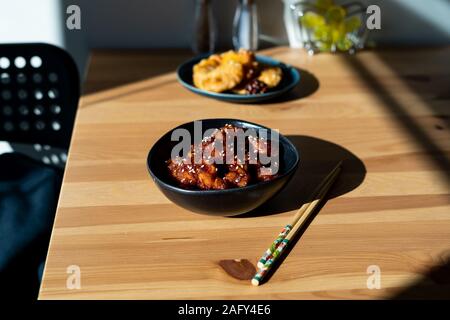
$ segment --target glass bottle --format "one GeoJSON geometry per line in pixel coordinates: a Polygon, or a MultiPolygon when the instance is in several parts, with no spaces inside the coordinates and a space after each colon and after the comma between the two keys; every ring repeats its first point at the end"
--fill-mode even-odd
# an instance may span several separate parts
{"type": "Polygon", "coordinates": [[[240,0],[237,7],[234,19],[233,30],[233,45],[236,51],[241,48],[251,50],[257,50],[258,46],[258,39],[259,33],[257,9],[255,0],[240,0]]]}
{"type": "Polygon", "coordinates": [[[216,45],[216,22],[213,13],[211,2],[211,0],[195,0],[195,10],[194,31],[192,43],[192,49],[195,54],[208,53],[214,52],[216,45]]]}

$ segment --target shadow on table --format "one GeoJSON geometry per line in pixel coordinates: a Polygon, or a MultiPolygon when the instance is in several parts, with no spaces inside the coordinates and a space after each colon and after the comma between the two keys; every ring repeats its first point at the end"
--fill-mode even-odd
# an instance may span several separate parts
{"type": "MultiPolygon", "coordinates": [[[[353,57],[346,57],[344,61],[348,67],[353,69],[361,81],[371,89],[373,96],[379,100],[380,106],[392,119],[398,123],[399,127],[416,145],[417,149],[426,154],[428,163],[433,165],[435,174],[439,174],[450,187],[450,160],[447,146],[448,142],[450,123],[448,108],[450,100],[450,65],[448,61],[448,52],[446,47],[414,49],[415,53],[411,53],[411,48],[394,48],[387,50],[372,51],[378,61],[400,80],[403,86],[418,103],[429,111],[425,116],[412,110],[410,100],[402,98],[402,94],[395,91],[390,85],[391,81],[385,81],[357,54],[353,57]]],[[[424,272],[420,280],[411,283],[387,298],[395,300],[414,299],[450,299],[450,259],[447,248],[447,257],[424,272]]],[[[412,11],[413,6],[406,5],[406,2],[392,1],[382,4],[390,7],[392,12],[401,12],[405,21],[413,21],[418,30],[426,30],[435,36],[429,39],[419,39],[423,42],[433,42],[432,38],[448,38],[448,30],[441,28],[445,25],[438,20],[423,13],[424,11],[412,11]]],[[[441,1],[441,9],[450,8],[450,1],[441,1]]],[[[436,239],[442,239],[444,244],[449,242],[444,235],[436,235],[436,239]]],[[[418,249],[412,247],[405,246],[405,251],[418,249]]],[[[383,274],[380,282],[383,287],[383,274]]],[[[416,236],[411,233],[411,239],[416,236]]],[[[384,6],[382,10],[389,9],[384,6]]],[[[418,261],[413,265],[419,265],[418,261]]]]}
{"type": "Polygon", "coordinates": [[[120,51],[111,51],[107,49],[97,49],[94,53],[88,71],[88,76],[83,86],[83,95],[91,94],[141,81],[175,71],[178,66],[187,59],[191,59],[193,55],[190,50],[178,49],[125,49],[120,56],[120,51]]]}
{"type": "Polygon", "coordinates": [[[395,300],[418,299],[450,299],[450,257],[447,257],[434,266],[427,272],[423,276],[420,280],[412,284],[388,298],[395,300]]]}
{"type": "Polygon", "coordinates": [[[301,99],[311,95],[319,89],[320,85],[319,81],[313,74],[306,70],[298,68],[294,68],[300,73],[300,81],[296,87],[295,87],[289,92],[277,98],[272,99],[267,101],[264,101],[258,104],[262,105],[280,103],[301,99]]]}
{"type": "MultiPolygon", "coordinates": [[[[444,101],[449,100],[450,94],[446,88],[444,91],[443,87],[449,87],[450,82],[450,78],[449,74],[450,70],[447,66],[443,67],[444,75],[440,76],[433,75],[434,79],[424,74],[412,74],[407,75],[407,71],[396,65],[396,61],[386,53],[377,53],[384,63],[390,67],[404,82],[414,93],[432,113],[430,125],[426,122],[418,120],[421,119],[410,112],[407,104],[397,98],[387,85],[377,78],[363,62],[356,56],[344,60],[350,67],[356,70],[358,75],[364,83],[368,85],[376,96],[382,103],[381,104],[390,115],[410,137],[420,149],[427,153],[429,162],[433,164],[442,174],[450,186],[450,176],[446,173],[450,168],[450,160],[446,152],[435,138],[432,132],[433,130],[441,131],[448,130],[450,126],[449,116],[445,114],[443,106],[444,101]],[[426,96],[434,96],[433,99],[426,96]],[[445,68],[449,69],[445,72],[445,68]]],[[[417,59],[412,59],[413,55],[408,55],[405,51],[406,61],[411,61],[411,65],[419,64],[424,62],[417,59]]]]}
{"type": "Polygon", "coordinates": [[[336,165],[338,161],[343,160],[342,171],[327,197],[316,209],[305,222],[305,224],[290,241],[290,245],[286,249],[285,254],[280,256],[279,260],[268,273],[265,278],[264,282],[268,281],[278,268],[289,255],[290,252],[325,204],[327,199],[334,198],[349,192],[359,186],[363,181],[366,173],[366,169],[363,163],[358,157],[348,150],[334,143],[324,140],[308,136],[302,136],[295,135],[286,137],[293,142],[300,154],[300,162],[299,167],[291,180],[285,188],[277,195],[262,206],[251,212],[237,217],[242,218],[269,215],[298,209],[304,203],[310,200],[311,194],[315,189],[336,165]]]}
{"type": "Polygon", "coordinates": [[[342,173],[330,191],[329,198],[333,198],[349,192],[359,186],[364,179],[366,171],[364,164],[358,157],[348,150],[338,145],[328,141],[308,136],[302,136],[295,135],[287,136],[296,147],[300,155],[300,161],[299,166],[292,179],[282,191],[260,207],[249,213],[237,217],[242,218],[260,216],[275,214],[298,209],[304,203],[310,200],[311,194],[314,190],[331,170],[335,167],[339,160],[343,160],[342,173]]]}

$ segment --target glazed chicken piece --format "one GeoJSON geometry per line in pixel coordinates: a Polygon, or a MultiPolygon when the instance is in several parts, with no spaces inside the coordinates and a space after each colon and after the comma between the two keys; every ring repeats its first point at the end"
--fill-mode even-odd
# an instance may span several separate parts
{"type": "Polygon", "coordinates": [[[187,188],[191,188],[197,186],[197,177],[195,165],[191,164],[187,164],[182,162],[175,162],[169,159],[167,162],[170,175],[177,181],[179,182],[180,186],[187,188]]]}
{"type": "Polygon", "coordinates": [[[258,153],[259,155],[270,156],[275,156],[279,154],[278,148],[272,147],[271,143],[269,143],[267,139],[251,137],[249,137],[248,142],[249,140],[249,144],[251,144],[253,151],[258,153]]]}
{"type": "Polygon", "coordinates": [[[248,171],[248,165],[247,165],[231,164],[233,165],[228,165],[229,172],[225,174],[224,179],[226,181],[231,185],[233,185],[239,187],[243,187],[248,185],[250,181],[250,175],[248,171]]]}
{"type": "Polygon", "coordinates": [[[215,161],[221,158],[223,163],[225,162],[224,136],[222,130],[216,130],[216,132],[210,136],[203,139],[202,144],[203,156],[203,160],[206,164],[210,164],[215,163],[215,161]],[[221,144],[222,146],[221,154],[218,154],[219,150],[215,149],[217,144],[221,144]]]}
{"type": "Polygon", "coordinates": [[[224,189],[225,185],[222,179],[217,176],[217,166],[210,164],[203,164],[198,166],[197,173],[197,184],[199,188],[208,190],[209,189],[224,189]]]}
{"type": "MultiPolygon", "coordinates": [[[[264,167],[259,164],[258,163],[257,168],[256,175],[258,180],[261,181],[269,181],[276,177],[278,175],[277,173],[273,173],[273,170],[269,167],[264,167]]],[[[275,164],[275,167],[277,170],[278,173],[278,164],[275,164]]]]}

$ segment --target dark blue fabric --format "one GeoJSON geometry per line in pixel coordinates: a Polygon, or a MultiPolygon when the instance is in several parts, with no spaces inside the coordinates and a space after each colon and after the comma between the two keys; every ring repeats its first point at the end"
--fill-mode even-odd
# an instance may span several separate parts
{"type": "Polygon", "coordinates": [[[0,288],[4,295],[7,288],[9,297],[13,296],[30,298],[36,295],[40,279],[38,278],[39,267],[45,259],[61,183],[62,174],[61,170],[46,166],[22,155],[14,153],[0,155],[0,288]]]}

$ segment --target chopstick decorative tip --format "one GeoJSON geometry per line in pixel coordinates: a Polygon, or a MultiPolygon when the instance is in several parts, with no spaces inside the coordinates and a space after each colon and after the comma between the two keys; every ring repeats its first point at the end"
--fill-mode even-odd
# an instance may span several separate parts
{"type": "Polygon", "coordinates": [[[257,265],[259,269],[251,281],[252,285],[259,286],[268,272],[285,250],[291,240],[298,232],[321,201],[322,201],[340,173],[342,161],[340,161],[314,192],[313,200],[310,202],[305,204],[299,209],[294,218],[293,223],[287,225],[278,236],[266,251],[258,262],[257,265]]]}
{"type": "MultiPolygon", "coordinates": [[[[288,235],[292,228],[298,221],[307,209],[310,203],[304,203],[298,210],[294,217],[292,222],[284,227],[277,237],[256,264],[258,268],[263,268],[267,261],[276,249],[282,240],[288,235]]],[[[319,194],[321,190],[326,184],[333,176],[336,171],[340,168],[342,164],[342,160],[341,159],[329,174],[328,174],[318,187],[314,191],[312,195],[313,199],[319,194]]]]}
{"type": "Polygon", "coordinates": [[[251,280],[252,285],[257,286],[259,286],[260,283],[259,280],[258,280],[254,278],[251,280]]]}
{"type": "Polygon", "coordinates": [[[266,251],[260,259],[257,264],[258,269],[259,268],[263,268],[269,257],[271,256],[278,246],[292,229],[292,225],[288,223],[282,230],[272,244],[266,251]]]}

